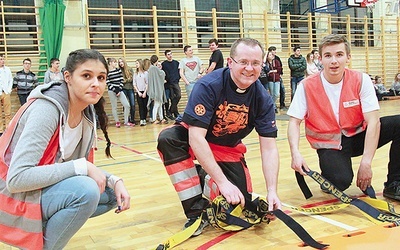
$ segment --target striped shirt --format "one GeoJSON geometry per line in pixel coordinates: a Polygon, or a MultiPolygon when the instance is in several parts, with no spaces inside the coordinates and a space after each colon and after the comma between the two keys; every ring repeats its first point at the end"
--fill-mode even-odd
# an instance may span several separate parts
{"type": "Polygon", "coordinates": [[[23,70],[17,72],[14,78],[13,87],[13,88],[17,88],[17,93],[20,94],[29,94],[38,84],[38,80],[35,74],[30,71],[27,73],[23,70]]]}
{"type": "Polygon", "coordinates": [[[107,76],[107,81],[108,90],[111,91],[115,92],[117,94],[122,91],[124,78],[123,77],[121,69],[118,68],[110,71],[109,72],[107,76]]]}

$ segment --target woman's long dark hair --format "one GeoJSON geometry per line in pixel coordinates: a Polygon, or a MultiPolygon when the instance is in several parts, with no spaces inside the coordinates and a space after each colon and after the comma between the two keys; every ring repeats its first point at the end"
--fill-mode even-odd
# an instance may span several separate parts
{"type": "Polygon", "coordinates": [[[110,150],[111,142],[109,138],[107,130],[108,126],[108,117],[104,109],[105,104],[105,100],[104,97],[101,97],[100,99],[94,106],[99,123],[101,130],[102,130],[107,143],[106,146],[105,153],[108,158],[112,158],[110,150]]]}
{"type": "MultiPolygon", "coordinates": [[[[96,50],[90,49],[80,49],[72,52],[69,55],[66,62],[65,70],[72,74],[78,66],[84,63],[89,60],[97,60],[101,62],[104,66],[108,74],[108,65],[104,57],[101,53],[96,50]]],[[[102,96],[94,106],[95,110],[100,127],[105,137],[107,143],[105,153],[108,158],[112,158],[110,150],[111,142],[108,136],[107,127],[108,129],[108,118],[104,108],[105,104],[105,100],[102,96]]]]}

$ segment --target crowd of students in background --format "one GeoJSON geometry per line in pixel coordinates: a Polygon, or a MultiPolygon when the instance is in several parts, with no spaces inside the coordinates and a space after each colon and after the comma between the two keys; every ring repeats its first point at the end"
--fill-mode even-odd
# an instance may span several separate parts
{"type": "MultiPolygon", "coordinates": [[[[195,55],[191,46],[186,45],[183,50],[186,56],[179,61],[173,59],[172,50],[164,50],[165,59],[161,64],[157,55],[153,55],[148,59],[137,59],[133,67],[129,66],[125,58],[108,58],[108,66],[110,70],[107,79],[108,92],[113,117],[117,128],[122,127],[118,114],[118,101],[123,105],[123,125],[132,127],[136,125],[145,126],[148,122],[156,124],[165,124],[179,116],[178,104],[181,98],[181,89],[179,85],[180,80],[183,80],[188,99],[197,80],[204,75],[224,66],[224,60],[222,52],[218,49],[218,39],[211,39],[208,44],[212,53],[207,68],[202,68],[202,61],[195,55]],[[139,110],[139,121],[135,120],[136,102],[139,110]]],[[[39,84],[37,76],[30,70],[32,61],[28,58],[23,59],[23,69],[19,71],[12,78],[11,71],[4,64],[4,56],[0,56],[1,90],[1,107],[6,119],[0,123],[7,124],[11,118],[11,101],[9,97],[13,88],[16,91],[21,105],[25,103],[30,92],[39,84]]],[[[276,46],[270,46],[265,56],[259,79],[265,88],[270,94],[275,104],[275,114],[280,110],[286,110],[285,99],[285,89],[282,78],[283,72],[283,64],[280,58],[276,54],[276,46]],[[279,108],[276,104],[279,98],[279,108]]],[[[293,53],[288,59],[287,63],[290,73],[291,100],[293,98],[297,85],[306,77],[322,71],[322,67],[318,50],[314,49],[303,58],[300,46],[294,46],[293,53]]],[[[386,88],[380,76],[371,77],[374,83],[378,100],[385,100],[387,96],[395,96],[400,95],[400,73],[396,73],[390,88],[386,88]]],[[[49,68],[44,74],[44,83],[63,79],[63,69],[60,69],[60,60],[52,57],[49,68]]],[[[0,127],[0,136],[3,132],[5,127],[0,127]]]]}
{"type": "Polygon", "coordinates": [[[110,71],[107,78],[108,93],[112,107],[112,111],[117,129],[121,126],[118,115],[117,108],[117,100],[119,100],[123,106],[124,112],[124,126],[136,126],[135,115],[135,98],[137,102],[139,113],[139,126],[146,126],[148,122],[155,124],[167,124],[169,119],[173,120],[180,115],[178,108],[178,104],[181,98],[181,90],[179,84],[180,78],[185,84],[185,88],[188,98],[197,80],[201,78],[204,74],[223,67],[223,56],[218,47],[218,39],[210,39],[209,46],[212,53],[210,57],[209,64],[207,69],[203,69],[201,60],[196,56],[193,55],[193,49],[188,45],[184,47],[185,57],[179,62],[173,59],[172,50],[164,50],[165,60],[161,63],[157,55],[153,55],[148,59],[140,59],[136,60],[134,68],[130,67],[124,58],[108,58],[109,67],[110,71]]]}

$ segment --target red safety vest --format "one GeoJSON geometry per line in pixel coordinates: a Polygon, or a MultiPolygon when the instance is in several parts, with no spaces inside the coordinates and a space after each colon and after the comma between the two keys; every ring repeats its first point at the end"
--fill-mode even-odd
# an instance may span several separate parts
{"type": "Polygon", "coordinates": [[[324,148],[341,150],[341,138],[342,134],[348,137],[350,137],[363,131],[366,129],[366,123],[363,115],[360,98],[360,93],[362,81],[362,73],[353,70],[345,69],[342,88],[340,96],[339,107],[339,124],[337,121],[327,95],[325,92],[319,73],[309,77],[304,80],[304,86],[308,112],[305,118],[305,125],[306,137],[313,148],[318,149],[324,148]]]}
{"type": "MultiPolygon", "coordinates": [[[[17,113],[12,120],[4,134],[0,138],[0,209],[3,219],[10,222],[6,224],[0,222],[0,241],[17,247],[23,249],[43,249],[42,217],[41,212],[40,198],[26,195],[26,193],[17,193],[13,194],[8,191],[6,185],[6,181],[8,170],[8,166],[4,158],[14,134],[20,118],[25,111],[35,99],[31,99],[19,109],[17,113]]],[[[59,147],[59,127],[52,137],[38,165],[40,166],[54,163],[59,147]]]]}

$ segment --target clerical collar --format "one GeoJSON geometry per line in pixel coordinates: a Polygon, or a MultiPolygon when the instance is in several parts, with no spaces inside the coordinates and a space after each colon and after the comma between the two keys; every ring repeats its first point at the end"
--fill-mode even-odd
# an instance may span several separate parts
{"type": "Polygon", "coordinates": [[[242,89],[238,87],[237,86],[233,81],[231,78],[230,81],[229,81],[231,89],[237,93],[242,94],[247,92],[249,88],[243,89],[242,89]]]}
{"type": "Polygon", "coordinates": [[[244,89],[238,88],[237,87],[236,92],[241,94],[246,92],[247,89],[244,89]]]}

